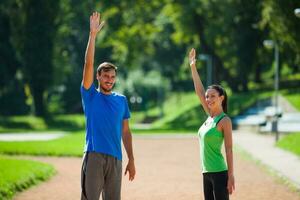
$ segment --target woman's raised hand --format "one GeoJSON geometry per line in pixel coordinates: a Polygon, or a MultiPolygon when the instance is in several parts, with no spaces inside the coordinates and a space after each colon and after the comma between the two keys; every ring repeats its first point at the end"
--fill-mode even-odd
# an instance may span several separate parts
{"type": "Polygon", "coordinates": [[[196,57],[196,52],[194,48],[193,47],[190,51],[189,56],[189,64],[191,65],[195,65],[196,64],[196,60],[195,55],[196,57]]]}

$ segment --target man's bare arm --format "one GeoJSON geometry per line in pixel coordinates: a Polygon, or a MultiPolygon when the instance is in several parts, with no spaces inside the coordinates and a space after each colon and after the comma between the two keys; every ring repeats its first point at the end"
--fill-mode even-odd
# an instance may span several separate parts
{"type": "Polygon", "coordinates": [[[127,120],[123,120],[123,124],[122,137],[123,142],[128,158],[128,163],[125,170],[125,176],[129,171],[129,180],[132,181],[135,177],[136,172],[135,168],[133,152],[132,141],[132,137],[129,126],[128,120],[126,119],[127,120]]]}
{"type": "Polygon", "coordinates": [[[105,23],[100,21],[100,13],[96,12],[94,12],[90,17],[90,29],[89,38],[85,55],[85,61],[84,65],[83,74],[82,84],[85,89],[91,88],[90,87],[93,82],[94,76],[94,71],[93,67],[94,63],[95,45],[95,42],[97,34],[101,29],[105,23]]]}

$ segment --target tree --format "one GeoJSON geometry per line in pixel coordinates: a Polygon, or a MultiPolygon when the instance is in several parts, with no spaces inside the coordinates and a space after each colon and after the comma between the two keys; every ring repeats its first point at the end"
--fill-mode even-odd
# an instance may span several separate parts
{"type": "Polygon", "coordinates": [[[24,91],[24,87],[20,70],[21,66],[20,58],[19,60],[18,56],[18,52],[15,47],[16,40],[14,32],[17,30],[20,24],[18,23],[15,24],[11,16],[15,13],[16,1],[1,1],[0,6],[0,44],[0,72],[1,76],[0,83],[0,114],[6,115],[13,114],[26,114],[29,109],[25,102],[26,99],[24,91]]]}
{"type": "Polygon", "coordinates": [[[270,38],[276,41],[279,45],[281,62],[281,67],[283,64],[287,64],[291,70],[290,71],[290,75],[300,71],[300,34],[299,36],[300,28],[300,20],[294,14],[294,9],[300,7],[300,2],[291,0],[279,0],[275,1],[271,0],[266,0],[263,2],[262,17],[260,24],[260,29],[268,29],[270,38]]]}
{"type": "Polygon", "coordinates": [[[31,0],[27,0],[24,6],[25,11],[26,15],[26,20],[24,24],[24,48],[22,54],[24,62],[24,70],[26,79],[30,86],[34,101],[35,114],[39,116],[45,116],[47,113],[46,107],[47,89],[51,86],[53,79],[53,49],[54,43],[53,43],[56,31],[56,27],[55,18],[57,14],[58,10],[59,1],[55,1],[47,0],[43,1],[31,0]]]}

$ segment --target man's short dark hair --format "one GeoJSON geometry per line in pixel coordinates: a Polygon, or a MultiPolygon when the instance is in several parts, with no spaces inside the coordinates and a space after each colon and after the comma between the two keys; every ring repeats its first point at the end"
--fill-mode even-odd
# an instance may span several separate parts
{"type": "Polygon", "coordinates": [[[117,71],[117,67],[113,64],[108,62],[104,62],[100,64],[97,69],[97,72],[100,76],[102,71],[106,72],[111,70],[115,70],[116,73],[117,71]]]}

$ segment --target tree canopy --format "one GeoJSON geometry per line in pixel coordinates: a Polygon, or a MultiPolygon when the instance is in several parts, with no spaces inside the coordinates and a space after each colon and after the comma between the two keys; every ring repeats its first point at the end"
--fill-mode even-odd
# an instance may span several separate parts
{"type": "MultiPolygon", "coordinates": [[[[94,10],[99,11],[106,22],[104,29],[97,38],[95,60],[96,65],[107,60],[119,66],[117,89],[128,96],[138,96],[143,98],[141,109],[146,109],[163,100],[169,91],[188,91],[193,89],[187,57],[187,53],[191,47],[196,47],[198,55],[206,54],[212,57],[213,82],[223,85],[235,92],[243,92],[253,89],[265,88],[272,82],[274,71],[272,63],[274,59],[273,54],[263,46],[263,41],[270,38],[279,45],[280,57],[280,77],[282,81],[286,80],[299,81],[300,59],[300,19],[294,15],[294,9],[300,7],[300,2],[292,0],[251,0],[247,1],[237,0],[155,0],[151,1],[139,0],[120,1],[116,0],[95,2],[90,0],[84,1],[74,0],[46,1],[24,0],[3,0],[0,4],[0,71],[1,75],[0,86],[0,114],[34,114],[42,116],[53,113],[72,113],[81,111],[81,102],[79,89],[81,81],[85,50],[89,32],[89,16],[94,10]]],[[[207,63],[198,58],[198,68],[202,79],[206,82],[207,63]]]]}

